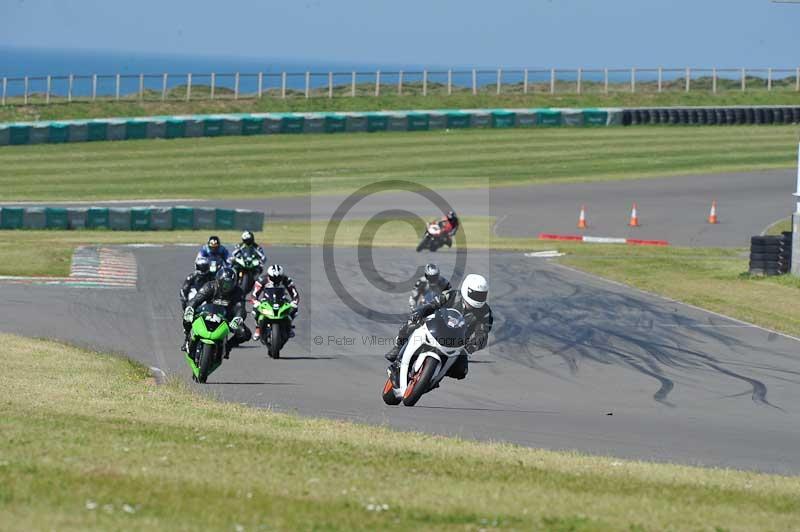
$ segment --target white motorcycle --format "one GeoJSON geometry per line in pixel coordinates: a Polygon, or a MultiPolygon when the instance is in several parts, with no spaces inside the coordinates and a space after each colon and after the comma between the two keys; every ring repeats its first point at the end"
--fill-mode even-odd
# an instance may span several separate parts
{"type": "Polygon", "coordinates": [[[405,406],[414,406],[424,394],[436,388],[460,356],[468,354],[464,348],[467,330],[464,316],[456,309],[445,308],[438,310],[426,319],[412,334],[399,353],[401,361],[397,383],[393,381],[391,369],[387,370],[389,376],[383,388],[382,397],[387,405],[397,405],[402,402],[405,406]]]}

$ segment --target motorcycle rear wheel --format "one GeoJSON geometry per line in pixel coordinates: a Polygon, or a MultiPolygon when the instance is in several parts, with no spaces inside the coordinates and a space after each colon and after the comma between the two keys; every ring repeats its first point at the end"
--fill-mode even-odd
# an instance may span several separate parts
{"type": "Polygon", "coordinates": [[[402,401],[405,406],[414,406],[426,391],[427,392],[438,365],[438,361],[434,358],[429,357],[423,363],[423,365],[418,372],[414,375],[406,388],[402,401]]]}

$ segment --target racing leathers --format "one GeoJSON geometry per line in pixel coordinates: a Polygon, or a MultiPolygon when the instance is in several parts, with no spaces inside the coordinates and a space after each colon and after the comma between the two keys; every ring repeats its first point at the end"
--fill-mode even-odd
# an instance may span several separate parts
{"type": "Polygon", "coordinates": [[[415,283],[409,298],[409,307],[413,312],[419,304],[420,300],[420,296],[424,296],[427,292],[432,291],[434,296],[451,289],[450,281],[442,275],[438,275],[434,281],[430,280],[426,276],[422,275],[415,283]]]}
{"type": "Polygon", "coordinates": [[[245,248],[251,248],[255,253],[261,260],[262,264],[266,264],[267,258],[266,254],[262,246],[255,244],[251,246],[244,244],[237,244],[230,255],[229,262],[233,263],[237,257],[239,257],[245,248]]]}
{"type": "Polygon", "coordinates": [[[204,245],[197,254],[197,258],[206,258],[210,263],[215,264],[216,268],[212,268],[212,271],[216,271],[228,265],[230,258],[230,254],[225,246],[221,245],[215,250],[211,249],[208,245],[204,245]]]}
{"type": "Polygon", "coordinates": [[[458,218],[454,217],[451,220],[446,217],[437,222],[437,224],[440,228],[445,238],[445,242],[448,247],[452,247],[453,238],[456,234],[458,230],[460,224],[458,218]]]}
{"type": "MultiPolygon", "coordinates": [[[[249,340],[252,334],[244,322],[246,316],[245,295],[241,288],[236,285],[228,294],[223,295],[218,287],[218,282],[214,281],[205,284],[187,304],[187,310],[190,306],[194,311],[205,303],[209,303],[227,308],[225,318],[233,330],[233,335],[227,342],[227,350],[225,354],[226,359],[231,349],[249,340]],[[233,324],[237,317],[238,326],[234,329],[233,324]]],[[[187,340],[190,340],[191,321],[184,320],[184,328],[187,340]]],[[[190,354],[194,346],[190,344],[187,349],[190,354]]]]}
{"type": "Polygon", "coordinates": [[[182,305],[182,309],[185,309],[192,289],[196,292],[198,291],[207,283],[214,280],[215,276],[213,272],[207,271],[208,272],[195,271],[185,279],[179,293],[179,297],[182,305]]]}
{"type": "MultiPolygon", "coordinates": [[[[467,328],[465,349],[469,355],[486,347],[488,340],[488,336],[493,324],[493,316],[488,303],[479,308],[472,307],[464,302],[462,297],[458,290],[448,290],[439,296],[432,302],[421,306],[412,312],[407,322],[402,325],[399,331],[395,342],[395,346],[385,357],[394,364],[391,365],[396,369],[400,349],[408,340],[413,331],[421,325],[425,318],[441,308],[454,308],[463,314],[467,328]]],[[[461,355],[446,375],[459,380],[465,378],[468,372],[468,359],[467,355],[461,355]]]]}
{"type": "MultiPolygon", "coordinates": [[[[298,307],[300,298],[299,293],[292,278],[286,275],[282,275],[277,278],[270,278],[268,274],[264,273],[258,277],[254,285],[253,290],[250,295],[250,299],[253,306],[253,314],[257,322],[258,319],[257,312],[255,309],[259,301],[264,290],[268,288],[284,287],[288,293],[291,300],[292,309],[289,314],[290,320],[294,321],[298,312],[298,307]]],[[[290,337],[294,337],[294,323],[292,323],[290,330],[290,337]]],[[[256,340],[260,335],[260,328],[256,326],[256,340]]]]}

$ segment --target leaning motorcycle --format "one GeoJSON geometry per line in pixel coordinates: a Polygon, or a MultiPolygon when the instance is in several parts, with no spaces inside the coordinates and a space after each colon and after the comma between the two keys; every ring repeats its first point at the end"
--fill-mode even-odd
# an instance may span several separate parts
{"type": "Polygon", "coordinates": [[[464,317],[460,311],[450,308],[444,308],[438,310],[426,319],[412,334],[399,353],[400,365],[396,383],[393,379],[392,370],[387,370],[389,376],[383,388],[382,397],[386,405],[397,405],[402,402],[405,406],[414,406],[424,394],[438,387],[441,380],[445,377],[460,355],[466,355],[465,344],[467,329],[464,317]]]}
{"type": "Polygon", "coordinates": [[[261,331],[260,341],[267,349],[268,355],[274,359],[280,358],[280,351],[289,339],[292,323],[291,314],[293,307],[283,287],[264,288],[259,301],[255,306],[254,311],[256,322],[261,331]]]}
{"type": "Polygon", "coordinates": [[[262,258],[251,248],[244,248],[238,252],[236,256],[232,259],[231,265],[237,274],[238,282],[244,293],[249,293],[252,289],[256,279],[262,270],[262,258]]]}
{"type": "Polygon", "coordinates": [[[434,221],[429,224],[426,228],[426,231],[416,249],[417,252],[421,252],[422,250],[427,248],[433,252],[444,246],[447,240],[447,235],[442,230],[438,223],[434,221]]]}
{"type": "Polygon", "coordinates": [[[190,350],[186,354],[186,359],[193,373],[193,380],[201,383],[205,383],[210,374],[214,372],[221,364],[226,350],[228,336],[232,331],[225,317],[227,309],[223,306],[206,303],[198,308],[193,318],[190,336],[190,350]]]}

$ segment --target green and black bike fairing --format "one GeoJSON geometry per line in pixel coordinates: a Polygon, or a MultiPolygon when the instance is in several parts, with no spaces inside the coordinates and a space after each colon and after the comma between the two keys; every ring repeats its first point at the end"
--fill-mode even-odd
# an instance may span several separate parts
{"type": "Polygon", "coordinates": [[[200,369],[193,355],[199,345],[204,344],[218,345],[217,356],[209,371],[209,375],[220,366],[222,358],[220,354],[230,333],[230,328],[225,317],[227,308],[217,305],[205,304],[198,308],[192,323],[191,336],[191,343],[193,347],[186,355],[186,359],[195,377],[199,379],[200,369]]]}

